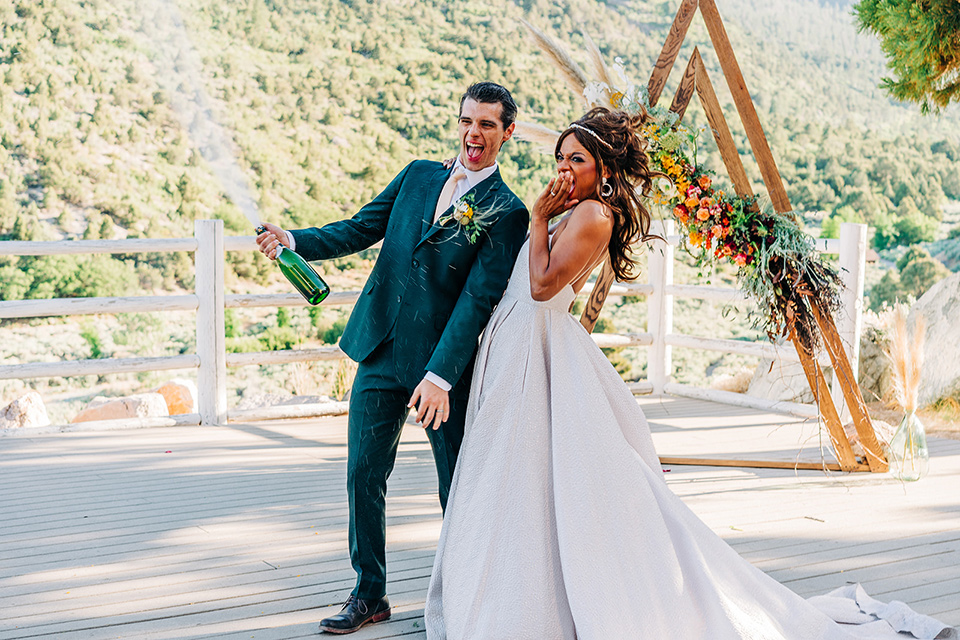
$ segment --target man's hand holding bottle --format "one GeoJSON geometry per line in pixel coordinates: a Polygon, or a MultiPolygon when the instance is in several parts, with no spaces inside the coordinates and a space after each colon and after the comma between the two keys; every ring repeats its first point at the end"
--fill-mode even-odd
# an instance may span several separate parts
{"type": "Polygon", "coordinates": [[[258,249],[271,260],[276,260],[278,251],[280,246],[290,248],[287,232],[275,225],[268,223],[262,223],[260,227],[264,229],[257,237],[256,241],[258,245],[258,249]]]}

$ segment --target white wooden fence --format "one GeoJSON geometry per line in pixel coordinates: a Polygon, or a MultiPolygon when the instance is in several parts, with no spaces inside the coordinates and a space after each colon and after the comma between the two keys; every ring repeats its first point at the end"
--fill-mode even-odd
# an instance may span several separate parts
{"type": "MultiPolygon", "coordinates": [[[[96,359],[0,365],[0,380],[191,369],[197,369],[199,414],[140,421],[144,424],[224,424],[228,420],[291,417],[301,417],[319,412],[308,407],[279,407],[257,413],[228,411],[226,385],[228,367],[338,359],[346,357],[337,347],[245,353],[227,353],[225,347],[224,309],[231,308],[307,306],[297,293],[258,295],[224,295],[225,251],[256,251],[254,237],[224,237],[222,220],[196,221],[194,238],[34,242],[0,241],[0,256],[26,256],[187,251],[195,253],[196,293],[184,295],[0,301],[0,319],[187,310],[196,310],[197,353],[174,356],[96,359]]],[[[673,299],[692,298],[725,302],[743,301],[744,295],[737,289],[673,283],[674,249],[679,242],[670,222],[653,230],[667,239],[646,252],[650,282],[614,285],[610,296],[645,296],[649,308],[647,332],[626,334],[593,334],[599,347],[649,347],[648,379],[630,385],[635,393],[673,394],[708,399],[744,406],[787,411],[806,416],[816,416],[815,406],[774,401],[672,382],[672,348],[689,348],[798,362],[796,352],[789,346],[692,336],[673,332],[673,299]]],[[[856,372],[861,322],[867,226],[843,223],[839,240],[818,240],[819,251],[839,255],[841,274],[845,286],[844,311],[836,321],[856,372]]],[[[332,292],[323,305],[353,305],[360,291],[332,292]]],[[[842,395],[834,388],[835,399],[842,402],[842,395]]],[[[587,285],[581,294],[589,294],[592,285],[587,285]]]]}

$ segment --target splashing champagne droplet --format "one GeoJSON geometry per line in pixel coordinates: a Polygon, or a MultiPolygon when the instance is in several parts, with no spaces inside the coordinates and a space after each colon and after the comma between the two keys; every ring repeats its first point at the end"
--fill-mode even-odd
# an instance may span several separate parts
{"type": "MultiPolygon", "coordinates": [[[[252,196],[243,173],[232,151],[232,140],[215,119],[212,102],[205,90],[200,59],[192,45],[176,5],[170,0],[159,0],[155,2],[140,2],[139,6],[143,12],[143,30],[155,43],[154,62],[158,68],[158,79],[168,95],[173,109],[194,143],[217,177],[227,197],[234,203],[257,230],[258,235],[265,230],[259,218],[256,202],[252,196]]],[[[281,271],[311,305],[319,304],[330,292],[329,287],[310,265],[293,251],[280,246],[276,260],[281,271]]]]}
{"type": "Polygon", "coordinates": [[[229,134],[217,121],[214,115],[214,106],[204,86],[201,60],[193,46],[175,3],[170,0],[159,0],[155,2],[137,2],[143,14],[142,25],[143,31],[153,42],[152,61],[157,69],[157,79],[167,95],[172,109],[190,138],[219,181],[224,193],[241,211],[254,227],[260,226],[258,208],[233,151],[234,144],[229,134]]]}

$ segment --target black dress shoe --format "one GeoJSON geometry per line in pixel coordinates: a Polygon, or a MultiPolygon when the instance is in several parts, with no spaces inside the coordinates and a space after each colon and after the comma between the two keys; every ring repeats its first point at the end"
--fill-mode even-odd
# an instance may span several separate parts
{"type": "Polygon", "coordinates": [[[364,600],[350,594],[340,613],[336,615],[322,620],[319,625],[322,632],[338,634],[345,634],[357,631],[365,624],[379,622],[389,619],[391,615],[389,600],[386,596],[379,599],[364,600]]]}

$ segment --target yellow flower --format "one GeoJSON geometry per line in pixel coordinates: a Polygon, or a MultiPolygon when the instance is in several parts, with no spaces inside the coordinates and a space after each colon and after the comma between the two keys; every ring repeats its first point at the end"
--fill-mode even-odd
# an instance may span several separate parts
{"type": "Polygon", "coordinates": [[[696,232],[692,232],[690,235],[690,239],[694,246],[699,246],[703,241],[703,237],[700,233],[696,232]]]}

